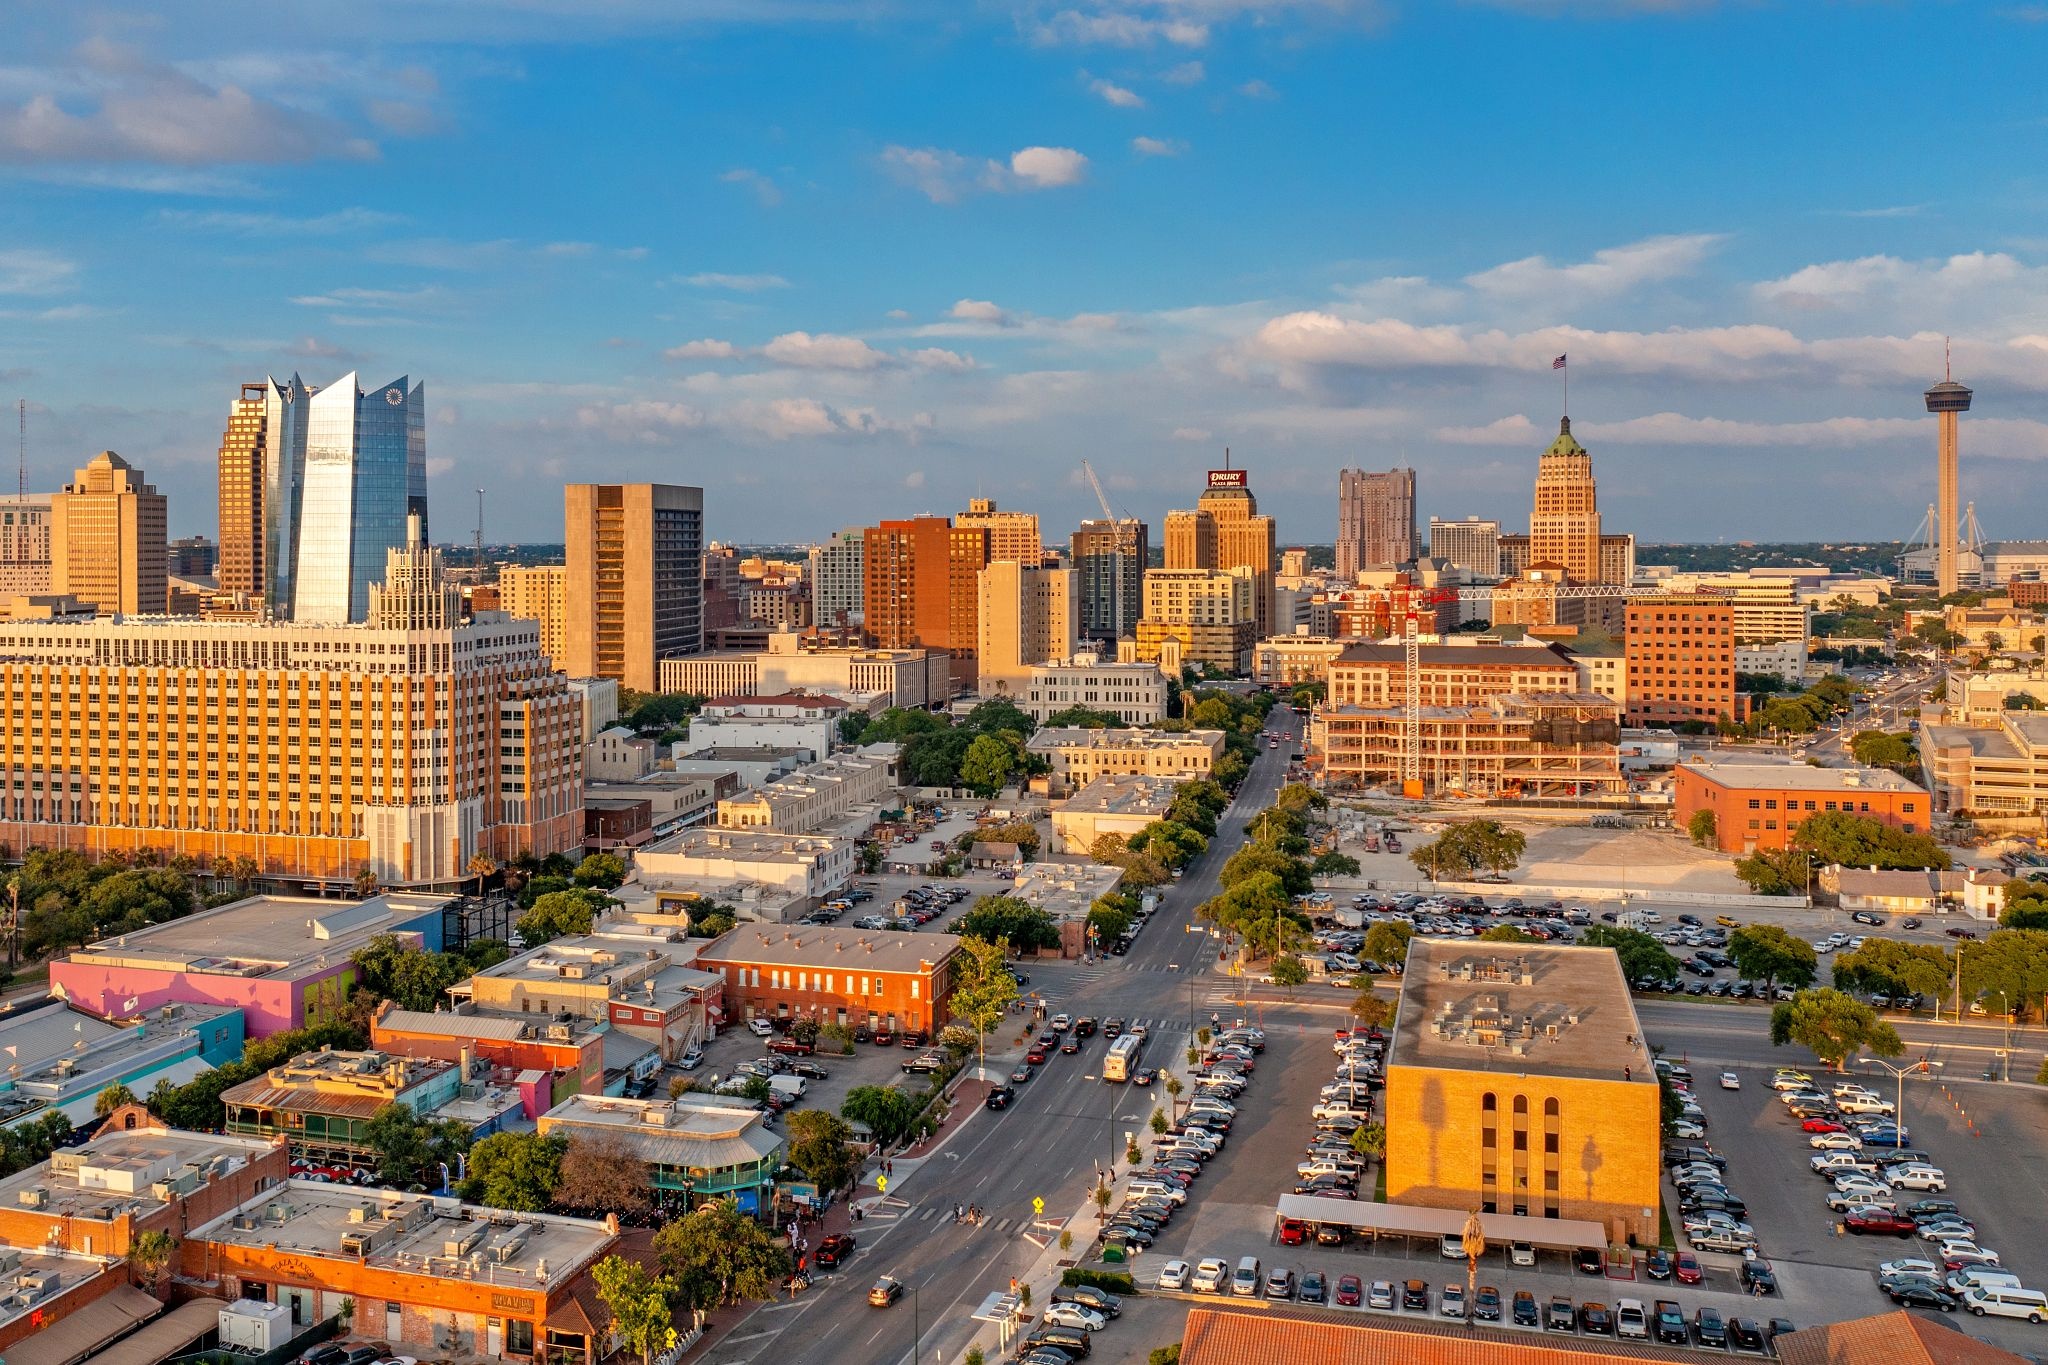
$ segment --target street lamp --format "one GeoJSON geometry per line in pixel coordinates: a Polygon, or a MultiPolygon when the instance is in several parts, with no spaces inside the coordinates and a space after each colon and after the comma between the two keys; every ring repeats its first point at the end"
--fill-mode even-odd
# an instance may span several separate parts
{"type": "Polygon", "coordinates": [[[1895,1134],[1894,1149],[1904,1147],[1904,1129],[1899,1126],[1903,1121],[1903,1082],[1906,1076],[1917,1072],[1925,1074],[1931,1073],[1931,1065],[1925,1057],[1904,1067],[1896,1067],[1880,1059],[1870,1058],[1871,1062],[1893,1076],[1897,1084],[1897,1099],[1895,1105],[1893,1129],[1895,1134]]]}

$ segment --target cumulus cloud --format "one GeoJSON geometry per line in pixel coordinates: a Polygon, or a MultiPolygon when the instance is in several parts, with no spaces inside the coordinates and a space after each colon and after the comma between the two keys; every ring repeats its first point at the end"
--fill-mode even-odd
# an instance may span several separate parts
{"type": "Polygon", "coordinates": [[[1646,283],[1665,280],[1692,273],[1723,238],[1720,234],[1696,233],[1659,236],[1596,251],[1591,260],[1559,265],[1539,255],[1508,262],[1466,277],[1466,283],[1480,293],[1518,299],[1580,298],[1616,295],[1646,283]]]}
{"type": "Polygon", "coordinates": [[[0,294],[31,295],[59,292],[75,284],[77,268],[75,262],[51,252],[32,249],[0,250],[0,294]]]}
{"type": "Polygon", "coordinates": [[[701,272],[684,278],[683,282],[695,288],[744,292],[755,292],[789,287],[789,281],[777,274],[733,274],[717,272],[701,272]]]}
{"type": "Polygon", "coordinates": [[[1885,254],[1815,264],[1754,286],[1755,297],[1767,304],[1794,311],[1840,311],[1876,307],[1895,311],[1908,310],[1934,316],[1983,318],[2014,310],[2036,311],[2048,305],[2048,267],[2030,266],[2009,253],[1976,251],[1937,260],[1911,261],[1885,254]]]}
{"type": "Polygon", "coordinates": [[[1044,46],[1065,45],[1109,46],[1132,48],[1167,45],[1191,48],[1205,46],[1211,33],[1208,24],[1175,17],[1149,17],[1122,10],[1087,13],[1068,8],[1028,27],[1033,41],[1044,46]]]}
{"type": "Polygon", "coordinates": [[[1057,147],[1031,146],[1013,153],[1010,165],[1012,173],[1021,184],[1035,188],[1052,188],[1080,183],[1085,177],[1088,159],[1075,149],[1057,147]]]}
{"type": "MultiPolygon", "coordinates": [[[[1927,416],[1903,417],[1842,416],[1778,422],[1691,416],[1672,411],[1612,421],[1574,421],[1575,434],[1608,447],[1655,446],[1769,449],[1828,449],[1861,450],[1884,442],[1931,447],[1933,419],[1927,416]]],[[[1973,423],[1972,429],[1981,453],[1992,458],[2048,459],[2048,423],[2023,419],[1989,419],[1973,423]]],[[[1524,414],[1515,414],[1478,427],[1441,427],[1431,434],[1448,444],[1526,448],[1542,443],[1537,427],[1524,414]]]]}
{"type": "Polygon", "coordinates": [[[984,323],[1000,326],[1009,325],[1009,315],[1002,307],[990,301],[981,300],[961,299],[952,306],[949,316],[965,321],[984,323]]]}
{"type": "Polygon", "coordinates": [[[664,357],[671,360],[730,359],[739,354],[738,349],[729,341],[707,338],[692,341],[664,350],[664,357]]]}
{"type": "Polygon", "coordinates": [[[761,355],[774,363],[791,367],[844,370],[871,370],[887,364],[888,357],[858,338],[828,333],[813,334],[795,330],[776,337],[762,348],[761,355]]]}
{"type": "Polygon", "coordinates": [[[780,187],[770,176],[751,168],[734,168],[721,174],[719,178],[722,183],[744,186],[751,191],[762,206],[770,208],[778,206],[783,200],[783,193],[780,187]]]}
{"type": "Polygon", "coordinates": [[[1132,139],[1131,145],[1134,151],[1144,156],[1171,157],[1180,155],[1186,148],[1186,143],[1173,139],[1161,139],[1148,136],[1139,136],[1132,139]]]}
{"type": "Polygon", "coordinates": [[[1110,105],[1121,108],[1143,108],[1147,102],[1136,92],[1102,77],[1089,80],[1089,90],[1110,105]]]}
{"type": "Polygon", "coordinates": [[[1269,100],[1278,99],[1278,91],[1264,79],[1253,79],[1238,86],[1237,91],[1240,95],[1254,99],[1269,100]]]}
{"type": "Polygon", "coordinates": [[[971,356],[943,348],[932,347],[902,352],[902,359],[915,368],[937,372],[958,373],[976,369],[976,363],[971,356]]]}
{"type": "Polygon", "coordinates": [[[839,407],[810,397],[790,396],[737,402],[721,408],[707,408],[684,402],[661,400],[589,403],[576,410],[576,425],[617,443],[663,444],[694,433],[710,433],[775,443],[824,438],[892,436],[914,440],[934,424],[929,414],[920,412],[905,418],[887,417],[868,407],[839,407]]]}
{"type": "Polygon", "coordinates": [[[1168,69],[1158,77],[1163,83],[1178,86],[1189,86],[1201,83],[1206,77],[1205,65],[1199,60],[1189,60],[1168,69]]]}
{"type": "Polygon", "coordinates": [[[1038,146],[1026,147],[1013,153],[1006,164],[992,159],[971,157],[945,148],[890,146],[881,153],[881,165],[890,175],[939,203],[953,203],[973,192],[1013,192],[1055,188],[1079,183],[1085,176],[1088,159],[1075,149],[1038,146]]]}

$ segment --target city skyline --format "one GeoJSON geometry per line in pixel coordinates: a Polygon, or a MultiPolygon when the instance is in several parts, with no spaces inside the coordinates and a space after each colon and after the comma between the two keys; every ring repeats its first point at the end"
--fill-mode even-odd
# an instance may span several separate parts
{"type": "Polygon", "coordinates": [[[1562,414],[1552,356],[1571,354],[1574,428],[1601,463],[1605,519],[1651,539],[1907,538],[1933,494],[1934,421],[1919,402],[1953,333],[1956,377],[1977,390],[1961,481],[1993,537],[2024,537],[2048,515],[2048,336],[2039,190],[2019,169],[2048,150],[2025,72],[2039,68],[2048,26],[2013,13],[1502,3],[1403,11],[1349,3],[1179,6],[985,7],[940,18],[919,6],[763,6],[749,19],[629,4],[592,19],[490,3],[382,24],[305,15],[294,61],[215,23],[142,26],[115,10],[30,25],[0,86],[0,167],[20,208],[0,238],[1,371],[29,404],[29,488],[47,492],[99,448],[127,453],[167,495],[173,535],[215,531],[214,456],[237,388],[266,374],[405,373],[434,380],[429,467],[442,541],[464,541],[481,485],[489,540],[554,541],[548,500],[524,492],[588,477],[705,486],[708,535],[739,542],[817,540],[852,522],[959,508],[977,494],[1038,515],[1055,544],[1099,510],[1078,466],[1090,455],[1118,512],[1155,525],[1229,446],[1290,543],[1332,542],[1339,469],[1416,467],[1419,517],[1520,519],[1529,465],[1562,414]],[[1591,122],[1528,96],[1562,72],[1620,116],[1591,122]],[[1828,83],[1753,58],[1788,40],[1842,57],[1828,83]],[[1898,87],[1879,52],[1929,52],[1930,79],[1898,87]],[[1697,76],[1676,93],[1645,74],[1681,43],[1697,76]]]}

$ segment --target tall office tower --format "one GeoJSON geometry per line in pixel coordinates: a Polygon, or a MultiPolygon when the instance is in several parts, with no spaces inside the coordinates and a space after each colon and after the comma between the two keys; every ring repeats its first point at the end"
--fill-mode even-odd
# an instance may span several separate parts
{"type": "Polygon", "coordinates": [[[1000,511],[993,499],[973,498],[968,511],[953,518],[956,528],[980,528],[989,531],[989,560],[1009,560],[1029,565],[1040,564],[1045,556],[1037,516],[1032,513],[1000,511]]]}
{"type": "Polygon", "coordinates": [[[703,648],[703,489],[659,484],[572,484],[565,486],[566,670],[575,677],[612,678],[640,692],[657,690],[660,659],[697,653],[703,648]]]}
{"type": "Polygon", "coordinates": [[[71,595],[105,613],[162,614],[168,609],[166,499],[143,480],[142,472],[111,451],[102,451],[77,472],[73,482],[51,499],[52,592],[71,595]]]}
{"type": "Polygon", "coordinates": [[[808,575],[813,599],[813,619],[816,625],[834,627],[860,623],[863,618],[863,565],[865,534],[863,527],[848,527],[835,532],[809,552],[808,575]]]}
{"type": "Polygon", "coordinates": [[[408,518],[407,545],[387,551],[385,572],[380,583],[371,584],[368,622],[378,630],[441,631],[463,624],[463,604],[461,590],[446,583],[441,552],[425,544],[423,519],[417,513],[408,518]]]}
{"type": "Polygon", "coordinates": [[[987,527],[955,527],[944,517],[922,516],[903,520],[886,520],[864,531],[864,625],[879,647],[886,649],[920,648],[949,650],[952,681],[956,691],[972,691],[977,682],[979,575],[989,561],[987,527]]]}
{"type": "Polygon", "coordinates": [[[0,500],[0,599],[21,595],[49,594],[52,580],[51,494],[30,494],[0,500]]]}
{"type": "Polygon", "coordinates": [[[1213,516],[1202,510],[1173,510],[1168,512],[1164,523],[1163,562],[1162,567],[1170,569],[1208,569],[1216,567],[1216,524],[1213,516]]]}
{"type": "Polygon", "coordinates": [[[568,566],[564,565],[508,566],[499,572],[499,608],[512,617],[535,621],[540,629],[541,649],[555,667],[565,667],[568,566]]]}
{"type": "Polygon", "coordinates": [[[1416,503],[1416,476],[1413,468],[1395,468],[1381,473],[1348,468],[1340,471],[1337,539],[1335,550],[1336,575],[1345,582],[1355,582],[1360,570],[1396,568],[1412,563],[1417,556],[1416,503]]]}
{"type": "Polygon", "coordinates": [[[1500,521],[1471,516],[1458,521],[1445,521],[1432,516],[1429,526],[1429,556],[1485,579],[1496,579],[1502,576],[1500,521]]]}
{"type": "Polygon", "coordinates": [[[374,390],[362,389],[354,372],[309,397],[296,523],[291,615],[297,621],[331,623],[362,621],[368,613],[370,585],[383,570],[386,551],[405,548],[408,518],[416,513],[427,526],[424,383],[410,386],[406,376],[374,390]]]}
{"type": "Polygon", "coordinates": [[[1253,574],[1256,635],[1262,640],[1272,634],[1275,611],[1274,577],[1278,559],[1275,523],[1271,517],[1258,514],[1256,500],[1249,488],[1247,470],[1227,468],[1208,471],[1206,488],[1197,501],[1194,521],[1184,534],[1183,556],[1192,551],[1196,562],[1177,562],[1175,554],[1175,518],[1186,514],[1169,513],[1167,568],[1246,568],[1253,574]],[[1202,561],[1205,534],[1213,546],[1207,563],[1202,561]],[[1202,525],[1205,517],[1212,530],[1205,533],[1202,525]]]}
{"type": "Polygon", "coordinates": [[[1572,583],[1601,584],[1601,537],[1596,488],[1589,452],[1571,435],[1569,417],[1561,419],[1559,437],[1540,455],[1530,527],[1529,563],[1533,566],[1552,564],[1564,569],[1572,583]]]}
{"type": "Polygon", "coordinates": [[[224,593],[244,594],[253,599],[263,596],[266,580],[264,504],[272,382],[243,383],[240,396],[232,405],[218,456],[218,484],[219,586],[224,593]]]}
{"type": "Polygon", "coordinates": [[[1013,560],[992,560],[978,575],[977,645],[980,688],[985,695],[1004,694],[1020,697],[1028,689],[1033,667],[1074,656],[1078,640],[1076,613],[1072,590],[1072,570],[1023,564],[1013,560]]]}
{"type": "Polygon", "coordinates": [[[1970,408],[1973,392],[1946,374],[1943,381],[1929,388],[1924,395],[1927,410],[1938,417],[1937,497],[1934,532],[1937,589],[1942,596],[1958,591],[1960,584],[1958,556],[1959,524],[1959,415],[1970,408]]]}
{"type": "Polygon", "coordinates": [[[732,547],[713,544],[704,549],[702,560],[702,588],[701,601],[702,633],[708,640],[716,630],[738,626],[743,618],[743,581],[739,570],[740,556],[732,547]]]}
{"type": "Polygon", "coordinates": [[[1133,518],[1083,521],[1071,539],[1071,560],[1077,604],[1077,630],[1083,638],[1106,642],[1132,637],[1137,620],[1143,615],[1143,578],[1149,559],[1149,529],[1143,521],[1133,518]]]}

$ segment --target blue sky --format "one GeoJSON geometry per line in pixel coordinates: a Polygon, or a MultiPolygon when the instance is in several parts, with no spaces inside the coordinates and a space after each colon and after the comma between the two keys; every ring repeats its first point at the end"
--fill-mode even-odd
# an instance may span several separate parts
{"type": "Polygon", "coordinates": [[[1329,541],[1338,468],[1416,465],[1423,514],[1527,517],[1530,480],[1561,406],[1551,356],[1570,353],[1574,426],[1594,454],[1608,524],[1653,539],[1903,538],[1933,495],[1932,429],[1917,395],[1941,373],[1943,333],[1978,400],[1964,432],[1964,488],[1993,537],[2048,534],[2048,5],[1672,0],[1053,0],[1049,3],[797,0],[362,0],[346,5],[174,0],[130,8],[26,0],[0,18],[0,395],[30,400],[30,486],[50,489],[97,448],[121,450],[171,495],[173,532],[214,531],[213,459],[237,384],[266,374],[425,380],[436,538],[467,540],[482,485],[491,539],[558,540],[565,478],[701,483],[715,537],[799,540],[878,516],[958,510],[977,492],[1039,513],[1052,540],[1096,507],[1077,469],[1092,460],[1121,511],[1160,522],[1229,446],[1288,542],[1329,541]]]}

